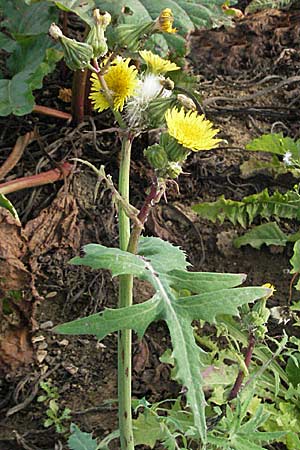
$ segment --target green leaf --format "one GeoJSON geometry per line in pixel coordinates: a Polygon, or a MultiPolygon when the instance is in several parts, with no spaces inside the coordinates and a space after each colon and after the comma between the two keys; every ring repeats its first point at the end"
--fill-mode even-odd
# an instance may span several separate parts
{"type": "Polygon", "coordinates": [[[215,222],[219,220],[222,224],[226,218],[231,221],[234,225],[239,224],[245,228],[249,223],[250,225],[257,216],[268,219],[274,216],[281,218],[300,219],[300,196],[296,189],[282,194],[277,190],[271,196],[266,188],[261,193],[255,194],[245,197],[240,201],[226,200],[223,195],[215,202],[206,202],[198,204],[191,208],[202,217],[215,222]]]}
{"type": "Polygon", "coordinates": [[[45,2],[36,3],[29,6],[22,0],[0,0],[0,10],[4,19],[1,24],[2,27],[7,29],[15,38],[20,35],[27,36],[38,35],[42,33],[46,34],[51,23],[56,21],[58,17],[58,10],[54,7],[49,7],[49,3],[45,2]]]}
{"type": "Polygon", "coordinates": [[[240,237],[234,239],[234,245],[238,248],[245,245],[251,245],[253,248],[260,249],[263,244],[268,245],[285,246],[288,241],[288,236],[284,233],[280,229],[276,222],[271,222],[269,223],[263,224],[254,228],[240,237]]]}
{"type": "Polygon", "coordinates": [[[286,368],[286,372],[289,380],[295,388],[299,383],[300,385],[300,353],[296,353],[289,357],[288,360],[286,368]]]}
{"type": "Polygon", "coordinates": [[[172,288],[178,290],[187,289],[193,293],[206,293],[223,289],[235,287],[243,283],[246,278],[246,274],[227,274],[221,273],[199,272],[189,272],[181,270],[171,270],[166,276],[167,281],[172,288]]]}
{"type": "MultiPolygon", "coordinates": [[[[98,269],[103,268],[111,270],[113,275],[133,274],[137,277],[150,282],[157,292],[151,300],[125,308],[113,310],[106,310],[100,314],[77,320],[54,328],[55,332],[74,334],[94,334],[100,339],[107,334],[121,329],[130,328],[134,329],[141,337],[150,323],[159,319],[165,320],[170,332],[173,349],[173,357],[177,368],[176,373],[176,379],[187,388],[186,399],[193,413],[194,424],[203,442],[206,442],[205,399],[202,387],[203,383],[201,375],[202,366],[200,355],[200,350],[195,341],[191,323],[194,318],[214,321],[217,314],[236,314],[238,306],[268,295],[269,290],[265,288],[244,288],[215,290],[224,283],[235,284],[243,280],[243,276],[230,279],[219,273],[222,281],[213,287],[208,288],[208,293],[176,299],[168,277],[174,271],[179,280],[187,265],[185,253],[168,243],[156,238],[142,238],[139,247],[142,255],[134,255],[115,248],[111,249],[100,245],[91,244],[84,247],[84,258],[74,258],[70,263],[85,265],[98,269]],[[176,270],[175,260],[181,270],[176,270]]],[[[217,278],[210,274],[212,283],[217,278]]],[[[187,281],[183,276],[183,284],[187,281]]]]}
{"type": "Polygon", "coordinates": [[[299,273],[300,271],[300,240],[297,240],[294,245],[293,249],[293,253],[294,252],[292,257],[290,260],[292,267],[291,273],[299,273]]]}
{"type": "Polygon", "coordinates": [[[76,425],[72,423],[70,427],[71,434],[68,440],[68,446],[70,450],[97,450],[98,446],[97,447],[97,442],[94,438],[93,440],[91,433],[82,432],[76,425]]]}
{"type": "Polygon", "coordinates": [[[245,438],[239,437],[241,436],[235,436],[231,441],[231,445],[237,450],[267,450],[266,448],[256,444],[252,441],[249,440],[245,438]]]}
{"type": "Polygon", "coordinates": [[[37,67],[28,68],[18,73],[10,80],[6,79],[0,80],[0,116],[6,116],[12,113],[19,116],[30,113],[33,109],[35,103],[33,94],[33,90],[41,88],[43,79],[46,75],[53,71],[57,62],[61,59],[62,53],[52,48],[46,49],[46,51],[42,60],[37,67]]]}
{"type": "Polygon", "coordinates": [[[90,334],[95,335],[98,339],[102,339],[107,335],[115,331],[126,329],[134,329],[141,339],[145,331],[151,322],[158,320],[163,310],[159,296],[154,296],[153,298],[143,303],[119,309],[107,309],[102,313],[93,315],[54,327],[54,332],[65,334],[77,334],[75,335],[90,334]]]}
{"type": "Polygon", "coordinates": [[[248,6],[246,7],[245,14],[253,13],[253,12],[261,10],[272,9],[287,9],[294,4],[299,0],[252,0],[248,6]]]}
{"type": "Polygon", "coordinates": [[[119,1],[96,0],[96,5],[102,9],[107,11],[114,15],[118,14],[119,24],[139,24],[143,22],[150,22],[158,17],[161,11],[166,8],[171,8],[174,15],[174,26],[178,29],[178,33],[172,35],[167,33],[152,36],[147,42],[147,47],[152,48],[156,47],[161,49],[163,53],[166,53],[169,47],[175,50],[176,54],[185,55],[185,41],[183,38],[187,33],[193,31],[198,28],[212,28],[232,24],[231,19],[226,15],[222,9],[223,0],[146,0],[127,0],[125,5],[132,12],[129,14],[120,14],[120,8],[122,5],[119,1]]]}
{"type": "Polygon", "coordinates": [[[17,212],[14,207],[12,203],[2,194],[0,194],[0,207],[2,207],[8,210],[17,221],[19,223],[20,223],[19,218],[17,212]]]}
{"type": "Polygon", "coordinates": [[[1,32],[0,33],[0,48],[4,50],[9,53],[13,52],[14,49],[17,44],[15,40],[12,39],[5,34],[1,32]]]}
{"type": "Polygon", "coordinates": [[[167,242],[155,237],[141,237],[139,243],[138,250],[138,254],[142,256],[147,259],[151,260],[152,265],[156,271],[165,273],[177,269],[185,270],[191,264],[186,261],[186,256],[185,252],[178,247],[176,247],[167,242]]]}
{"type": "Polygon", "coordinates": [[[157,441],[161,441],[165,437],[165,433],[161,426],[157,416],[147,412],[147,414],[139,414],[138,418],[133,421],[134,445],[146,445],[153,449],[157,441]]]}
{"type": "Polygon", "coordinates": [[[72,12],[79,16],[82,20],[90,25],[93,25],[92,11],[95,7],[95,3],[94,0],[58,0],[60,1],[52,0],[47,0],[50,2],[55,3],[56,6],[62,10],[69,12],[72,12]]]}
{"type": "Polygon", "coordinates": [[[0,116],[6,116],[12,113],[16,115],[22,115],[27,114],[31,112],[34,106],[34,98],[29,83],[30,77],[30,73],[21,72],[13,77],[11,80],[6,79],[0,80],[0,116]]]}
{"type": "Polygon", "coordinates": [[[204,320],[211,323],[215,322],[216,316],[224,314],[233,315],[238,315],[238,307],[244,304],[252,302],[267,295],[265,288],[259,287],[246,287],[244,288],[240,288],[219,290],[198,295],[176,299],[173,303],[177,313],[180,315],[191,318],[189,320],[198,319],[204,320]]]}
{"type": "Polygon", "coordinates": [[[289,137],[283,137],[282,132],[277,134],[266,134],[254,139],[247,144],[246,147],[247,150],[258,151],[262,151],[284,156],[288,151],[291,152],[294,158],[299,159],[300,147],[300,140],[296,141],[289,137]]]}

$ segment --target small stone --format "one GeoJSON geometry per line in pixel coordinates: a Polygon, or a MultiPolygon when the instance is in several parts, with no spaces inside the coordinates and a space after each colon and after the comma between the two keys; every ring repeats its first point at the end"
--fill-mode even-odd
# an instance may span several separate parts
{"type": "Polygon", "coordinates": [[[96,345],[96,349],[100,350],[98,349],[104,349],[107,347],[101,342],[97,342],[96,345]]]}
{"type": "Polygon", "coordinates": [[[38,350],[45,350],[48,346],[47,342],[45,341],[43,342],[41,342],[38,346],[38,350]]]}
{"type": "Polygon", "coordinates": [[[57,296],[57,292],[55,291],[51,291],[53,292],[49,292],[45,297],[47,299],[52,298],[56,296],[57,296]]]}
{"type": "Polygon", "coordinates": [[[32,337],[32,342],[33,344],[41,342],[45,340],[45,337],[42,335],[38,335],[40,336],[36,336],[32,337]]]}
{"type": "Polygon", "coordinates": [[[53,328],[54,325],[52,321],[47,321],[41,324],[40,325],[40,329],[48,329],[53,328]]]}
{"type": "Polygon", "coordinates": [[[69,374],[74,375],[78,372],[79,368],[71,364],[67,364],[69,365],[64,365],[64,368],[69,374]]]}
{"type": "Polygon", "coordinates": [[[69,345],[69,341],[66,339],[62,339],[64,340],[58,341],[59,346],[60,345],[61,346],[65,346],[65,347],[69,345]]]}
{"type": "Polygon", "coordinates": [[[37,353],[37,361],[40,363],[42,363],[45,359],[47,355],[47,351],[43,350],[38,350],[37,353]]]}

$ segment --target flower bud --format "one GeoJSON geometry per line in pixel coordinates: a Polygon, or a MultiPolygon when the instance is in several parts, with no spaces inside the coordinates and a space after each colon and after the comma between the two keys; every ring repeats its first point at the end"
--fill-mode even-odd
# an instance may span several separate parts
{"type": "Polygon", "coordinates": [[[99,9],[95,9],[93,13],[95,24],[92,26],[86,39],[86,43],[92,46],[93,50],[93,57],[98,58],[103,56],[107,53],[108,49],[104,33],[111,20],[111,16],[107,11],[102,15],[100,14],[99,9]]]}
{"type": "Polygon", "coordinates": [[[172,91],[174,89],[174,85],[175,86],[173,81],[169,78],[164,78],[161,80],[161,84],[164,89],[172,91]]]}
{"type": "Polygon", "coordinates": [[[164,169],[168,164],[168,158],[166,153],[163,147],[158,144],[154,144],[146,149],[145,151],[144,149],[144,154],[154,169],[164,169]]]}
{"type": "Polygon", "coordinates": [[[197,108],[194,102],[191,98],[186,96],[187,95],[182,94],[178,94],[177,97],[177,99],[186,109],[190,110],[195,111],[197,110],[197,108]]]}
{"type": "Polygon", "coordinates": [[[90,61],[93,57],[93,48],[89,44],[76,41],[75,39],[71,39],[63,35],[62,31],[54,23],[50,26],[49,33],[54,39],[59,40],[63,47],[64,57],[66,63],[68,67],[72,70],[84,69],[88,67],[92,68],[90,61]]]}
{"type": "Polygon", "coordinates": [[[188,150],[180,144],[179,145],[178,141],[167,133],[161,135],[160,139],[160,143],[164,148],[166,152],[169,161],[172,162],[180,162],[184,161],[190,152],[189,150],[188,150]]]}
{"type": "Polygon", "coordinates": [[[180,164],[176,162],[170,162],[167,168],[167,172],[166,172],[168,177],[172,179],[174,179],[178,177],[182,172],[182,168],[180,164]]]}

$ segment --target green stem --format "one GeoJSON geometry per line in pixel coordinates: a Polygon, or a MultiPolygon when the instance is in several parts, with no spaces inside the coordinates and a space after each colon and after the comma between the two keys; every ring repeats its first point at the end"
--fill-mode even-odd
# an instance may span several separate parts
{"type": "MultiPolygon", "coordinates": [[[[131,348],[132,334],[131,330],[124,330],[119,332],[118,345],[118,389],[119,411],[119,421],[121,450],[134,450],[134,446],[132,426],[131,399],[131,348]]],[[[121,159],[119,177],[119,191],[123,198],[129,203],[129,185],[130,165],[131,149],[132,139],[127,135],[123,137],[121,159]]],[[[119,287],[119,308],[130,306],[132,303],[133,279],[132,275],[124,275],[120,276],[119,287]]],[[[123,208],[119,206],[119,228],[120,250],[127,250],[130,234],[130,220],[123,208]]]]}

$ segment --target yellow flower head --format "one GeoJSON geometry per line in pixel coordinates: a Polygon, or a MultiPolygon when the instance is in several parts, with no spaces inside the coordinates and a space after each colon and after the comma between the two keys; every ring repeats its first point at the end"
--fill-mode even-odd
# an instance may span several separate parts
{"type": "Polygon", "coordinates": [[[217,147],[221,139],[217,139],[213,137],[220,131],[217,129],[212,129],[213,123],[205,119],[204,115],[200,115],[195,111],[188,111],[186,114],[183,107],[180,111],[175,107],[172,109],[167,110],[165,116],[168,128],[168,133],[173,137],[184,147],[193,151],[205,150],[209,150],[217,147]]]}
{"type": "MultiPolygon", "coordinates": [[[[136,66],[129,66],[130,58],[125,60],[118,56],[109,67],[104,77],[106,83],[113,101],[113,109],[117,111],[122,111],[125,103],[129,97],[133,95],[138,82],[136,66]]],[[[94,109],[100,112],[110,107],[109,102],[104,94],[99,80],[97,74],[93,73],[91,76],[91,92],[89,98],[91,99],[94,109]]]]}
{"type": "Polygon", "coordinates": [[[155,54],[150,51],[149,51],[144,50],[139,52],[141,56],[146,63],[149,70],[151,72],[155,74],[163,74],[170,71],[178,70],[181,68],[176,65],[176,64],[171,62],[168,60],[162,58],[158,55],[155,54]]]}
{"type": "Polygon", "coordinates": [[[270,295],[269,293],[268,298],[273,295],[274,292],[276,291],[275,286],[270,283],[266,283],[261,286],[264,287],[265,287],[271,290],[270,295]]]}
{"type": "Polygon", "coordinates": [[[169,33],[176,33],[178,29],[172,27],[174,21],[174,17],[172,12],[170,8],[165,8],[160,14],[156,21],[155,27],[157,30],[169,33]]]}

